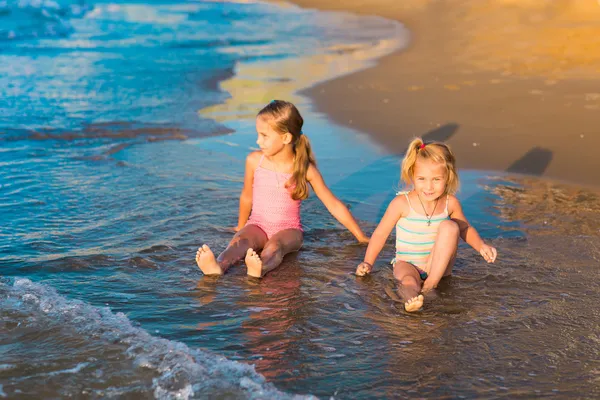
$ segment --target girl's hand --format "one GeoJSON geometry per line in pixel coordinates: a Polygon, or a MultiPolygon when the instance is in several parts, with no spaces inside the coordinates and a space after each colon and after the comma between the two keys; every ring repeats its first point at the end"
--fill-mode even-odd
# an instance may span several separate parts
{"type": "Polygon", "coordinates": [[[489,263],[493,263],[495,260],[497,256],[497,251],[495,248],[484,243],[481,247],[480,252],[480,253],[485,260],[489,263]]]}
{"type": "Polygon", "coordinates": [[[242,229],[241,228],[237,226],[233,228],[233,231],[237,233],[238,232],[242,229]]]}
{"type": "Polygon", "coordinates": [[[371,272],[373,268],[372,264],[371,264],[367,262],[363,262],[359,264],[356,271],[356,275],[359,276],[363,276],[370,273],[371,272]]]}
{"type": "Polygon", "coordinates": [[[357,237],[357,239],[359,243],[368,244],[370,239],[370,238],[364,235],[360,235],[362,236],[357,237]]]}

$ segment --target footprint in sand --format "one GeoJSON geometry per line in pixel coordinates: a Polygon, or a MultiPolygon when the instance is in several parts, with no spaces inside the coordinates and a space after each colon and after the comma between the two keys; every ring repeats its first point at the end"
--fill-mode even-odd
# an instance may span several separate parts
{"type": "Polygon", "coordinates": [[[465,85],[470,86],[474,86],[476,85],[476,81],[472,80],[468,81],[463,81],[462,84],[465,85]]]}
{"type": "Polygon", "coordinates": [[[529,93],[533,95],[542,95],[545,93],[541,90],[533,89],[535,90],[530,90],[529,93]]]}
{"type": "Polygon", "coordinates": [[[585,100],[588,101],[593,101],[600,100],[600,93],[586,93],[585,96],[585,100]]]}
{"type": "Polygon", "coordinates": [[[377,90],[383,92],[390,92],[394,91],[387,86],[377,83],[372,83],[374,84],[370,84],[369,87],[374,90],[377,90]]]}
{"type": "Polygon", "coordinates": [[[500,79],[491,79],[489,82],[492,84],[498,84],[504,82],[500,79]]]}
{"type": "Polygon", "coordinates": [[[425,89],[423,88],[425,87],[421,86],[414,85],[407,88],[408,91],[417,91],[425,89]]]}
{"type": "MultiPolygon", "coordinates": [[[[592,101],[596,101],[600,100],[600,93],[586,93],[585,96],[585,100],[590,102],[592,101]]],[[[584,106],[584,108],[592,110],[595,110],[600,109],[600,104],[589,104],[584,106]]]]}
{"type": "Polygon", "coordinates": [[[460,86],[455,84],[448,84],[443,87],[447,90],[453,91],[457,91],[460,90],[460,86]]]}

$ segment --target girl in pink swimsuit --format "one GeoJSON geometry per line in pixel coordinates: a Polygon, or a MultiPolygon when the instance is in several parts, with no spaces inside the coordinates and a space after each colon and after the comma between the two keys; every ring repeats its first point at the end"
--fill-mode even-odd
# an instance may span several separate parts
{"type": "Polygon", "coordinates": [[[244,186],[241,194],[237,232],[223,253],[216,258],[208,246],[204,245],[198,249],[196,256],[197,264],[205,275],[221,275],[232,265],[244,258],[248,269],[248,275],[259,278],[280,265],[285,255],[299,250],[303,242],[303,233],[300,216],[301,201],[307,198],[309,185],[333,216],[353,234],[359,242],[365,243],[369,241],[346,206],[327,187],[317,167],[308,138],[302,132],[303,120],[297,108],[291,103],[274,99],[258,113],[256,120],[257,140],[260,150],[250,153],[246,160],[244,186]]]}

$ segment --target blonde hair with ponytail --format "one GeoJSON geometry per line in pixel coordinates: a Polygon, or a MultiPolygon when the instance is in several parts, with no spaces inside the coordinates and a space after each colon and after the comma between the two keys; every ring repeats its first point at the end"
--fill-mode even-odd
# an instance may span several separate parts
{"type": "Polygon", "coordinates": [[[425,142],[420,138],[415,138],[409,145],[402,163],[401,170],[401,180],[407,185],[413,184],[414,170],[417,160],[430,160],[436,163],[444,164],[447,169],[445,194],[455,194],[459,187],[459,179],[455,163],[455,157],[448,145],[440,142],[425,142]]]}
{"type": "Polygon", "coordinates": [[[298,110],[292,103],[280,100],[273,100],[258,113],[256,117],[263,117],[275,131],[283,135],[288,133],[292,135],[292,142],[294,153],[294,161],[292,177],[286,186],[296,185],[295,186],[290,196],[295,200],[303,200],[307,198],[309,194],[307,175],[308,169],[311,164],[316,165],[316,161],[312,152],[309,139],[302,133],[303,119],[298,110]]]}

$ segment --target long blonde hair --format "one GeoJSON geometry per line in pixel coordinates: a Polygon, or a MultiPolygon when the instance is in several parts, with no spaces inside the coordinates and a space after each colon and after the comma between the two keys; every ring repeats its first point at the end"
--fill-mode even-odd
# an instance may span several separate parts
{"type": "Polygon", "coordinates": [[[316,161],[312,152],[309,139],[302,133],[303,119],[298,110],[292,103],[280,100],[273,100],[257,113],[257,117],[263,117],[275,131],[283,135],[288,133],[292,135],[292,142],[294,154],[294,161],[292,178],[288,182],[287,186],[291,185],[295,186],[290,196],[295,200],[303,200],[307,198],[309,194],[307,175],[310,164],[316,165],[316,161]]]}
{"type": "Polygon", "coordinates": [[[413,180],[415,164],[418,159],[426,160],[430,160],[434,162],[444,164],[447,170],[445,194],[452,194],[456,193],[459,187],[459,179],[455,163],[455,157],[448,145],[440,142],[425,142],[420,138],[415,138],[409,145],[402,163],[401,170],[401,180],[407,185],[414,184],[413,180]]]}

